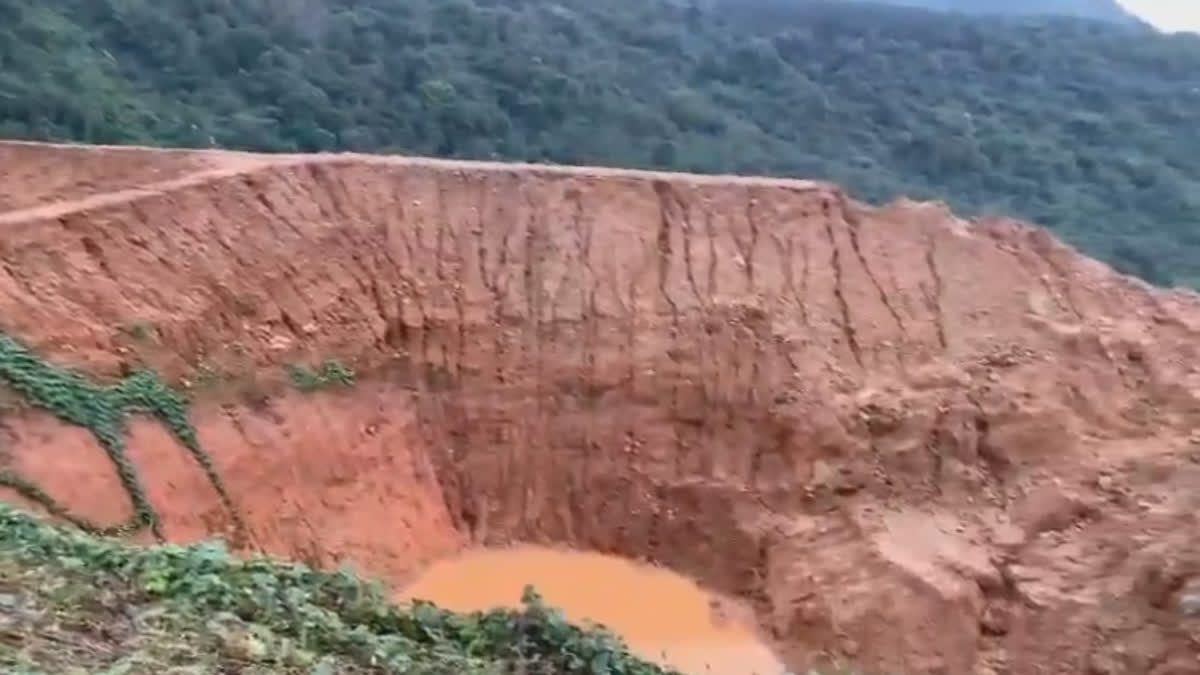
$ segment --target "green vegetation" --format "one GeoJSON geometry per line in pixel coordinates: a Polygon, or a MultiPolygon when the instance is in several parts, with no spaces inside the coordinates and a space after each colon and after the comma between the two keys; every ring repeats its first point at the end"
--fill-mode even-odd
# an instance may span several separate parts
{"type": "Polygon", "coordinates": [[[1012,214],[1047,225],[1089,253],[1155,282],[1200,286],[1200,37],[1162,35],[1144,26],[1039,16],[1005,20],[884,5],[808,0],[557,0],[334,0],[286,2],[271,0],[0,0],[0,136],[294,151],[339,149],[815,177],[842,182],[861,198],[880,202],[898,195],[945,199],[961,212],[1012,214]]]}
{"type": "Polygon", "coordinates": [[[332,359],[324,361],[316,371],[304,365],[289,364],[286,368],[287,375],[293,386],[302,391],[309,392],[333,386],[341,386],[345,387],[353,385],[355,380],[355,372],[336,359],[332,359]]]}
{"type": "Polygon", "coordinates": [[[329,674],[497,674],[512,672],[603,675],[663,675],[666,671],[630,655],[621,641],[602,630],[585,630],[567,623],[559,612],[547,608],[530,588],[522,610],[459,615],[420,602],[405,608],[389,603],[380,585],[364,582],[346,571],[327,573],[263,558],[238,561],[218,545],[134,547],[45,523],[0,503],[0,670],[9,673],[51,675],[78,673],[144,675],[164,673],[329,674]]]}
{"type": "Polygon", "coordinates": [[[241,524],[227,491],[211,459],[201,447],[188,417],[186,402],[151,371],[137,371],[115,384],[106,386],[95,383],[83,374],[47,363],[13,338],[0,332],[0,379],[29,403],[46,410],[65,422],[89,429],[113,463],[121,482],[132,502],[134,514],[128,523],[106,528],[92,522],[84,516],[70,512],[37,485],[10,469],[0,470],[0,486],[11,488],[24,497],[44,507],[50,514],[64,519],[89,532],[108,534],[128,534],[148,526],[156,538],[162,539],[159,519],[148,499],[136,468],[127,456],[125,442],[127,416],[133,411],[150,414],[163,422],[203,469],[241,531],[241,524]]]}
{"type": "Polygon", "coordinates": [[[1138,23],[1139,19],[1125,10],[1117,0],[875,0],[883,3],[923,8],[931,10],[1002,16],[1003,15],[1015,15],[1070,16],[1125,24],[1138,23]]]}
{"type": "Polygon", "coordinates": [[[144,321],[135,321],[120,327],[120,331],[134,340],[138,342],[145,342],[150,340],[155,334],[155,328],[152,323],[144,321]]]}

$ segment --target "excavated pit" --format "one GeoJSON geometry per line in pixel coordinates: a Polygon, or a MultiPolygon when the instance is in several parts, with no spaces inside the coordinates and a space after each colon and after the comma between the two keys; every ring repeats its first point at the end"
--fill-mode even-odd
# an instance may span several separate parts
{"type": "MultiPolygon", "coordinates": [[[[1190,435],[1200,417],[1197,362],[1200,303],[1192,292],[1154,290],[1079,255],[1039,229],[1007,221],[964,223],[939,206],[906,202],[870,209],[825,183],[354,156],[285,156],[0,144],[0,328],[50,361],[108,379],[145,364],[191,393],[190,422],[222,478],[244,532],[198,466],[160,422],[135,417],[125,444],[168,540],[185,541],[226,533],[242,546],[330,565],[347,560],[400,586],[432,562],[474,545],[549,544],[655,562],[749,605],[780,656],[795,670],[836,662],[894,673],[1195,673],[1200,624],[1178,608],[1200,574],[1195,515],[1200,504],[1200,456],[1190,435]],[[358,374],[353,386],[301,392],[289,382],[288,366],[345,363],[358,374]],[[29,185],[69,185],[57,202],[29,185]],[[106,155],[125,168],[105,174],[106,155]],[[105,178],[62,179],[58,171],[105,178]]],[[[108,524],[127,519],[132,510],[109,460],[90,433],[21,404],[9,391],[0,405],[0,459],[75,512],[108,524]]]]}

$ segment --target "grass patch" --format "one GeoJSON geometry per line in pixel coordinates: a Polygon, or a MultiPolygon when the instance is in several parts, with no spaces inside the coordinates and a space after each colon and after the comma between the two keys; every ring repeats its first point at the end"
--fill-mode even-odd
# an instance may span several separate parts
{"type": "Polygon", "coordinates": [[[353,385],[355,381],[355,371],[334,358],[322,363],[318,368],[314,369],[304,365],[290,364],[285,367],[288,378],[294,387],[303,392],[311,392],[334,386],[348,387],[353,385]]]}
{"type": "Polygon", "coordinates": [[[236,560],[220,544],[138,547],[51,524],[0,503],[0,672],[29,674],[101,673],[131,675],[244,673],[327,674],[407,673],[449,674],[554,673],[600,675],[663,675],[670,672],[630,654],[622,640],[601,629],[585,629],[572,625],[528,588],[522,609],[456,614],[423,602],[404,607],[389,602],[382,587],[345,572],[319,572],[302,565],[259,558],[236,560]]]}
{"type": "Polygon", "coordinates": [[[100,534],[128,534],[148,527],[157,538],[162,539],[159,518],[148,499],[136,468],[128,458],[125,443],[128,416],[132,413],[149,414],[164,423],[204,471],[233,518],[240,533],[243,529],[238,513],[210,457],[201,447],[188,417],[186,401],[152,371],[139,369],[113,385],[98,384],[82,373],[47,363],[11,336],[0,333],[0,379],[30,404],[50,412],[62,421],[89,429],[114,465],[118,476],[132,503],[134,514],[128,523],[103,528],[82,515],[71,513],[37,485],[12,470],[0,470],[0,486],[7,487],[43,507],[54,516],[62,518],[87,531],[100,534]]]}
{"type": "Polygon", "coordinates": [[[156,329],[153,323],[148,321],[137,321],[121,325],[119,328],[120,332],[128,336],[138,342],[146,342],[151,340],[156,333],[156,329]]]}

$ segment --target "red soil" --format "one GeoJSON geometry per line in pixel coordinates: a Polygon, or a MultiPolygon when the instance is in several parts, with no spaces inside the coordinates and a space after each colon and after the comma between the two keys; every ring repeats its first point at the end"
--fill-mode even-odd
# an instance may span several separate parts
{"type": "MultiPolygon", "coordinates": [[[[472,543],[553,543],[653,560],[751,602],[764,629],[793,669],[836,660],[894,673],[1200,673],[1200,621],[1179,611],[1179,597],[1200,578],[1200,453],[1191,436],[1200,418],[1200,297],[1153,289],[1077,254],[1042,230],[1007,221],[963,223],[940,206],[905,202],[878,209],[851,202],[834,186],[816,183],[353,156],[264,156],[13,144],[0,146],[0,325],[51,360],[104,376],[140,360],[194,390],[193,421],[251,531],[245,546],[332,564],[342,559],[399,583],[429,561],[472,543]],[[280,368],[329,358],[354,365],[360,382],[348,390],[308,394],[288,390],[280,368]],[[149,326],[150,340],[139,342],[121,328],[149,326]]],[[[24,408],[0,411],[0,459],[16,466],[78,512],[115,523],[129,512],[109,462],[87,434],[24,408]]],[[[189,541],[226,530],[231,520],[202,474],[163,429],[146,420],[133,426],[129,446],[171,540],[189,541]]]]}

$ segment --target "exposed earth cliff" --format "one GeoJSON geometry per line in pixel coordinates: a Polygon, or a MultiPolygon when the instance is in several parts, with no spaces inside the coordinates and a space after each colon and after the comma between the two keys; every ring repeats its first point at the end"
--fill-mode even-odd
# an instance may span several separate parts
{"type": "Polygon", "coordinates": [[[554,543],[653,560],[753,604],[764,631],[793,669],[837,660],[894,673],[1196,673],[1200,667],[1200,546],[1195,515],[1200,505],[1200,297],[1157,290],[1080,256],[1039,229],[1008,221],[963,222],[938,205],[907,203],[869,209],[824,183],[336,155],[288,156],[3,144],[0,153],[0,372],[9,385],[0,418],[6,498],[102,528],[186,542],[221,533],[245,550],[263,550],[332,565],[343,559],[399,584],[434,559],[473,543],[554,543]],[[75,367],[106,389],[58,368],[75,367]],[[154,412],[123,421],[122,410],[154,412]]]}

